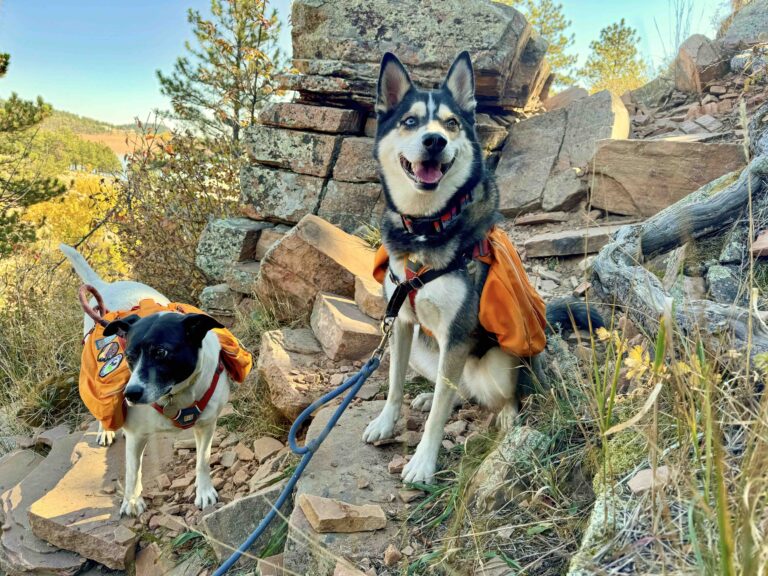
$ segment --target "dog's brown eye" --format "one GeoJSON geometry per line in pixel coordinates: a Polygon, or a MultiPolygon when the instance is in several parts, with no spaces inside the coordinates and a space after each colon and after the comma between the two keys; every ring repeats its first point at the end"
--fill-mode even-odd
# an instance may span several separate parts
{"type": "Polygon", "coordinates": [[[168,355],[168,351],[166,349],[162,348],[154,348],[152,351],[152,357],[157,360],[161,360],[165,359],[168,355]]]}
{"type": "Polygon", "coordinates": [[[416,118],[412,116],[408,116],[410,117],[405,118],[402,122],[403,125],[408,128],[412,128],[416,126],[418,122],[416,118]]]}
{"type": "Polygon", "coordinates": [[[454,118],[449,118],[445,123],[447,128],[450,130],[457,130],[459,126],[459,125],[458,121],[454,118]]]}

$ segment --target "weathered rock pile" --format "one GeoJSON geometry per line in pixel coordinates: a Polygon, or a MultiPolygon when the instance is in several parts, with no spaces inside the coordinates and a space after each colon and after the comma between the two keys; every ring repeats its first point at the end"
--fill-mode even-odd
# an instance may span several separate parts
{"type": "Polygon", "coordinates": [[[408,68],[414,80],[422,86],[436,87],[457,54],[466,49],[472,55],[476,73],[477,99],[481,111],[509,110],[529,106],[541,96],[545,98],[552,79],[545,58],[546,42],[532,34],[531,26],[519,12],[508,6],[486,1],[467,3],[460,0],[429,0],[413,4],[375,0],[362,5],[355,2],[326,2],[315,0],[300,0],[293,4],[293,63],[300,73],[284,76],[283,87],[299,91],[302,101],[334,103],[372,108],[381,56],[387,51],[396,53],[408,68]]]}
{"type": "MultiPolygon", "coordinates": [[[[199,243],[197,263],[214,284],[200,295],[204,308],[222,317],[233,317],[236,307],[248,307],[243,295],[251,295],[268,246],[306,215],[317,215],[348,232],[376,223],[385,204],[373,155],[375,124],[372,107],[381,56],[387,50],[397,53],[420,84],[432,86],[441,81],[455,55],[468,48],[476,68],[479,108],[477,132],[485,151],[495,163],[517,111],[535,108],[546,95],[552,77],[545,59],[546,43],[532,33],[530,25],[516,9],[486,0],[468,5],[462,2],[422,2],[413,7],[381,0],[372,3],[299,1],[293,3],[292,23],[294,68],[300,72],[282,77],[283,87],[299,91],[297,102],[273,102],[260,113],[259,124],[246,129],[244,140],[250,163],[242,169],[240,207],[245,218],[211,221],[199,243]]],[[[262,273],[265,282],[279,272],[274,265],[262,273]]],[[[297,291],[305,290],[298,281],[297,291]]]]}

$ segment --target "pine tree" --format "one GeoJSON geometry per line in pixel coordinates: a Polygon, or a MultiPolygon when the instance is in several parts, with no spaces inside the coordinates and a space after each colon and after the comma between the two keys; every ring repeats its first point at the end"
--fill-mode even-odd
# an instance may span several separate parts
{"type": "Polygon", "coordinates": [[[640,41],[636,30],[626,25],[623,18],[619,23],[615,23],[601,30],[599,40],[590,42],[591,53],[584,67],[579,70],[578,74],[586,83],[592,93],[607,89],[618,95],[641,86],[647,82],[648,66],[639,55],[637,47],[640,41]]]}
{"type": "Polygon", "coordinates": [[[267,16],[267,0],[211,0],[211,19],[204,18],[199,11],[189,9],[188,21],[192,26],[197,45],[186,42],[185,47],[189,55],[178,58],[170,75],[157,71],[162,94],[170,98],[174,117],[186,122],[203,134],[214,136],[227,135],[234,142],[239,141],[241,128],[254,122],[260,109],[275,92],[274,75],[282,64],[282,57],[276,43],[280,27],[275,10],[267,16]]]}
{"type": "Polygon", "coordinates": [[[562,4],[556,3],[552,0],[500,0],[501,2],[519,8],[535,31],[548,42],[547,59],[555,76],[556,85],[563,86],[574,85],[573,68],[577,61],[577,56],[567,52],[574,45],[574,34],[567,34],[572,22],[564,17],[562,4]]]}
{"type": "MultiPolygon", "coordinates": [[[[36,102],[22,100],[14,93],[0,105],[0,257],[8,256],[19,246],[34,241],[36,237],[34,225],[20,219],[26,208],[65,193],[66,187],[54,177],[42,177],[29,161],[35,129],[51,112],[51,107],[38,98],[36,102]]],[[[6,74],[10,60],[9,54],[0,54],[0,79],[6,74]]]]}

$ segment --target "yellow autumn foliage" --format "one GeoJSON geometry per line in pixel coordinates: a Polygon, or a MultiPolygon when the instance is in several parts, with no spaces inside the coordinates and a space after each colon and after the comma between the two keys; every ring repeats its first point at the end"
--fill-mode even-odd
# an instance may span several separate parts
{"type": "MultiPolygon", "coordinates": [[[[38,240],[34,247],[39,251],[57,250],[57,245],[62,242],[72,245],[79,242],[103,221],[114,207],[118,196],[112,178],[97,175],[77,172],[68,176],[69,190],[63,195],[54,199],[31,206],[24,215],[24,220],[39,225],[38,240]]],[[[90,264],[107,280],[123,277],[127,274],[128,268],[121,256],[118,237],[110,228],[110,224],[106,223],[98,227],[79,248],[86,256],[90,264]]]]}

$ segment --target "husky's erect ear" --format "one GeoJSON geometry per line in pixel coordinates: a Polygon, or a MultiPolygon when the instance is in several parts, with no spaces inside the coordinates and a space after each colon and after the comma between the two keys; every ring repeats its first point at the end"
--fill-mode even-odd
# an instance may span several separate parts
{"type": "Polygon", "coordinates": [[[475,85],[473,68],[469,53],[464,50],[456,59],[453,63],[449,71],[443,84],[443,88],[447,90],[461,109],[470,112],[474,111],[476,106],[475,95],[475,85]]]}
{"type": "Polygon", "coordinates": [[[112,321],[104,328],[103,335],[106,336],[111,336],[116,334],[123,335],[129,331],[132,325],[136,323],[140,318],[138,315],[134,314],[121,319],[112,321]]]}
{"type": "Polygon", "coordinates": [[[412,87],[412,82],[406,70],[400,61],[394,54],[387,52],[382,59],[378,83],[376,110],[378,114],[385,114],[400,104],[405,96],[412,87]]]}

